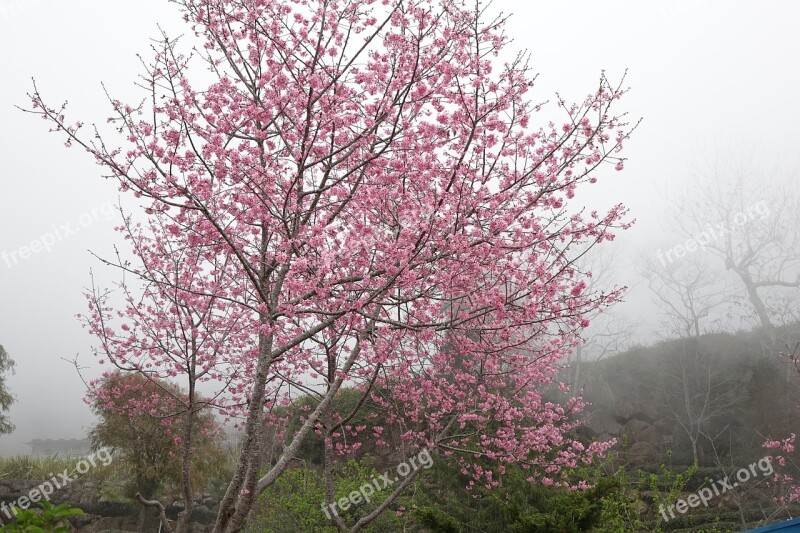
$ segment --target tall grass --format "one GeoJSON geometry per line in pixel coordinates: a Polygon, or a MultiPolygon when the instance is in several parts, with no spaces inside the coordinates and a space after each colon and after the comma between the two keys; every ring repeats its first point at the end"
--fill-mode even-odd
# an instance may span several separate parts
{"type": "MultiPolygon", "coordinates": [[[[65,471],[73,477],[97,482],[105,499],[113,501],[129,501],[130,497],[124,489],[134,475],[130,467],[121,456],[114,455],[112,462],[106,466],[97,458],[94,464],[85,474],[76,474],[76,467],[83,457],[21,455],[7,458],[0,457],[0,480],[28,480],[45,481],[65,471]]],[[[210,467],[201,473],[196,472],[193,482],[197,494],[208,493],[220,498],[225,491],[234,471],[237,457],[231,453],[223,453],[210,467]]],[[[176,499],[180,494],[180,488],[168,485],[163,488],[165,497],[176,499]]]]}
{"type": "MultiPolygon", "coordinates": [[[[70,473],[75,471],[77,463],[81,461],[81,457],[39,456],[22,455],[13,457],[4,458],[0,457],[0,479],[18,479],[45,480],[66,470],[70,473]]],[[[109,469],[113,467],[113,462],[109,466],[105,466],[98,460],[95,460],[96,466],[80,477],[99,480],[108,476],[109,469]]]]}

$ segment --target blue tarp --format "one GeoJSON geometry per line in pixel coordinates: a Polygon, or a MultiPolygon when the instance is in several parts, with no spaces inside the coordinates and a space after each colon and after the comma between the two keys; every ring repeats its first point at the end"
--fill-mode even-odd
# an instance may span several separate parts
{"type": "Polygon", "coordinates": [[[783,533],[797,532],[800,533],[800,518],[763,527],[756,529],[750,530],[744,533],[778,532],[783,533]]]}

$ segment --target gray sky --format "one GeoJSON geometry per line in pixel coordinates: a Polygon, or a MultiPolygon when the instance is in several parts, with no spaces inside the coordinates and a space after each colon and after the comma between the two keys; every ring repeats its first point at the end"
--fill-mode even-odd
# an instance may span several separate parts
{"type": "MultiPolygon", "coordinates": [[[[93,266],[101,284],[116,279],[115,273],[100,267],[86,250],[107,255],[116,239],[107,206],[117,201],[116,186],[100,178],[100,170],[78,149],[65,150],[61,137],[47,133],[47,124],[12,107],[24,104],[34,76],[42,92],[53,103],[68,99],[72,118],[101,123],[110,112],[100,82],[122,101],[139,99],[133,84],[140,68],[136,54],[149,55],[149,38],[158,35],[157,23],[175,35],[185,28],[167,1],[141,0],[133,4],[87,0],[60,2],[37,0],[0,0],[0,52],[4,60],[0,97],[0,251],[9,253],[0,259],[0,341],[18,364],[8,384],[19,400],[10,413],[18,431],[0,438],[0,455],[28,452],[23,443],[34,438],[81,438],[93,419],[82,401],[83,386],[73,368],[61,359],[79,355],[86,366],[94,363],[89,351],[92,341],[73,316],[86,310],[82,292],[93,266]]],[[[628,68],[627,84],[633,89],[619,108],[645,120],[625,150],[626,170],[594,188],[597,202],[625,202],[639,222],[617,249],[622,283],[634,284],[624,268],[634,253],[658,240],[678,241],[662,234],[659,219],[666,206],[662,196],[691,177],[688,163],[700,154],[755,145],[769,162],[796,163],[800,139],[800,101],[797,97],[800,4],[792,1],[744,2],[703,0],[667,2],[615,1],[528,2],[496,0],[495,8],[514,13],[507,29],[515,48],[529,49],[539,79],[534,98],[551,101],[556,90],[569,102],[593,90],[602,68],[613,82],[628,68]]],[[[645,305],[649,298],[634,291],[629,305],[645,305]]]]}

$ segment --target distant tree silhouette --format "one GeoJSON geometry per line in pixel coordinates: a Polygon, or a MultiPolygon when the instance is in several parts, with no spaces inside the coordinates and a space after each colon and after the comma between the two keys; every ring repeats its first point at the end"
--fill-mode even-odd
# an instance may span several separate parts
{"type": "Polygon", "coordinates": [[[705,169],[700,169],[704,179],[694,180],[692,184],[677,201],[671,216],[673,226],[690,239],[682,253],[697,248],[716,257],[719,263],[738,280],[760,326],[771,332],[776,325],[776,316],[787,316],[786,307],[795,308],[800,287],[800,220],[796,215],[800,194],[795,187],[796,173],[782,173],[767,168],[752,154],[754,150],[741,150],[739,154],[726,158],[725,162],[717,160],[710,162],[705,169]],[[773,302],[776,298],[782,300],[776,312],[773,302]]]}
{"type": "Polygon", "coordinates": [[[719,284],[722,274],[714,265],[710,265],[704,256],[698,254],[674,263],[661,263],[648,256],[638,267],[641,275],[648,282],[648,287],[654,296],[654,303],[658,306],[666,336],[676,336],[680,338],[698,337],[702,334],[716,332],[713,324],[709,324],[713,310],[730,302],[730,289],[719,284]]]}
{"type": "Polygon", "coordinates": [[[13,373],[14,363],[1,344],[0,347],[0,435],[11,433],[14,429],[7,415],[2,412],[6,412],[14,402],[14,398],[7,388],[5,375],[8,371],[13,373]]]}

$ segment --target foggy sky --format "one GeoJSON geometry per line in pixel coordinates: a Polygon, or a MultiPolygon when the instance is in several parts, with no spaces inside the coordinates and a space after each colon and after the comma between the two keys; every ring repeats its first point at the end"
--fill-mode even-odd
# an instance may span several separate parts
{"type": "MultiPolygon", "coordinates": [[[[48,133],[46,123],[13,107],[26,106],[33,76],[46,99],[54,103],[69,99],[69,116],[103,124],[110,111],[101,83],[118,99],[137,102],[142,96],[133,85],[140,68],[136,53],[149,57],[149,39],[158,36],[157,23],[174,35],[187,31],[173,7],[165,1],[141,0],[133,4],[91,0],[48,2],[41,0],[0,0],[0,53],[3,60],[0,88],[0,252],[16,252],[15,261],[0,259],[0,341],[18,365],[8,384],[18,399],[10,414],[18,431],[0,438],[0,455],[30,452],[24,443],[34,438],[70,438],[83,437],[93,418],[82,401],[83,385],[72,366],[61,359],[79,355],[82,365],[97,367],[90,353],[92,340],[73,316],[87,309],[82,294],[92,268],[99,283],[109,285],[118,274],[99,265],[87,250],[109,256],[117,239],[107,207],[119,198],[114,183],[101,179],[101,171],[82,150],[63,148],[63,137],[48,133]],[[33,252],[33,242],[42,242],[50,235],[50,251],[33,252]]],[[[677,2],[603,1],[551,2],[496,0],[495,9],[514,13],[507,28],[514,49],[528,49],[538,80],[532,98],[554,101],[556,90],[568,101],[580,99],[594,89],[602,69],[613,83],[628,69],[626,83],[632,90],[617,108],[645,120],[625,149],[626,169],[595,185],[593,202],[627,204],[639,223],[615,244],[620,284],[635,285],[622,312],[647,319],[654,312],[628,266],[636,253],[659,242],[678,242],[683,239],[663,233],[660,220],[667,206],[663,197],[693,177],[689,162],[707,153],[757,149],[768,163],[789,166],[798,164],[800,101],[797,97],[800,5],[794,2],[681,1],[677,2]]],[[[88,368],[87,375],[97,375],[97,368],[88,368]]]]}

